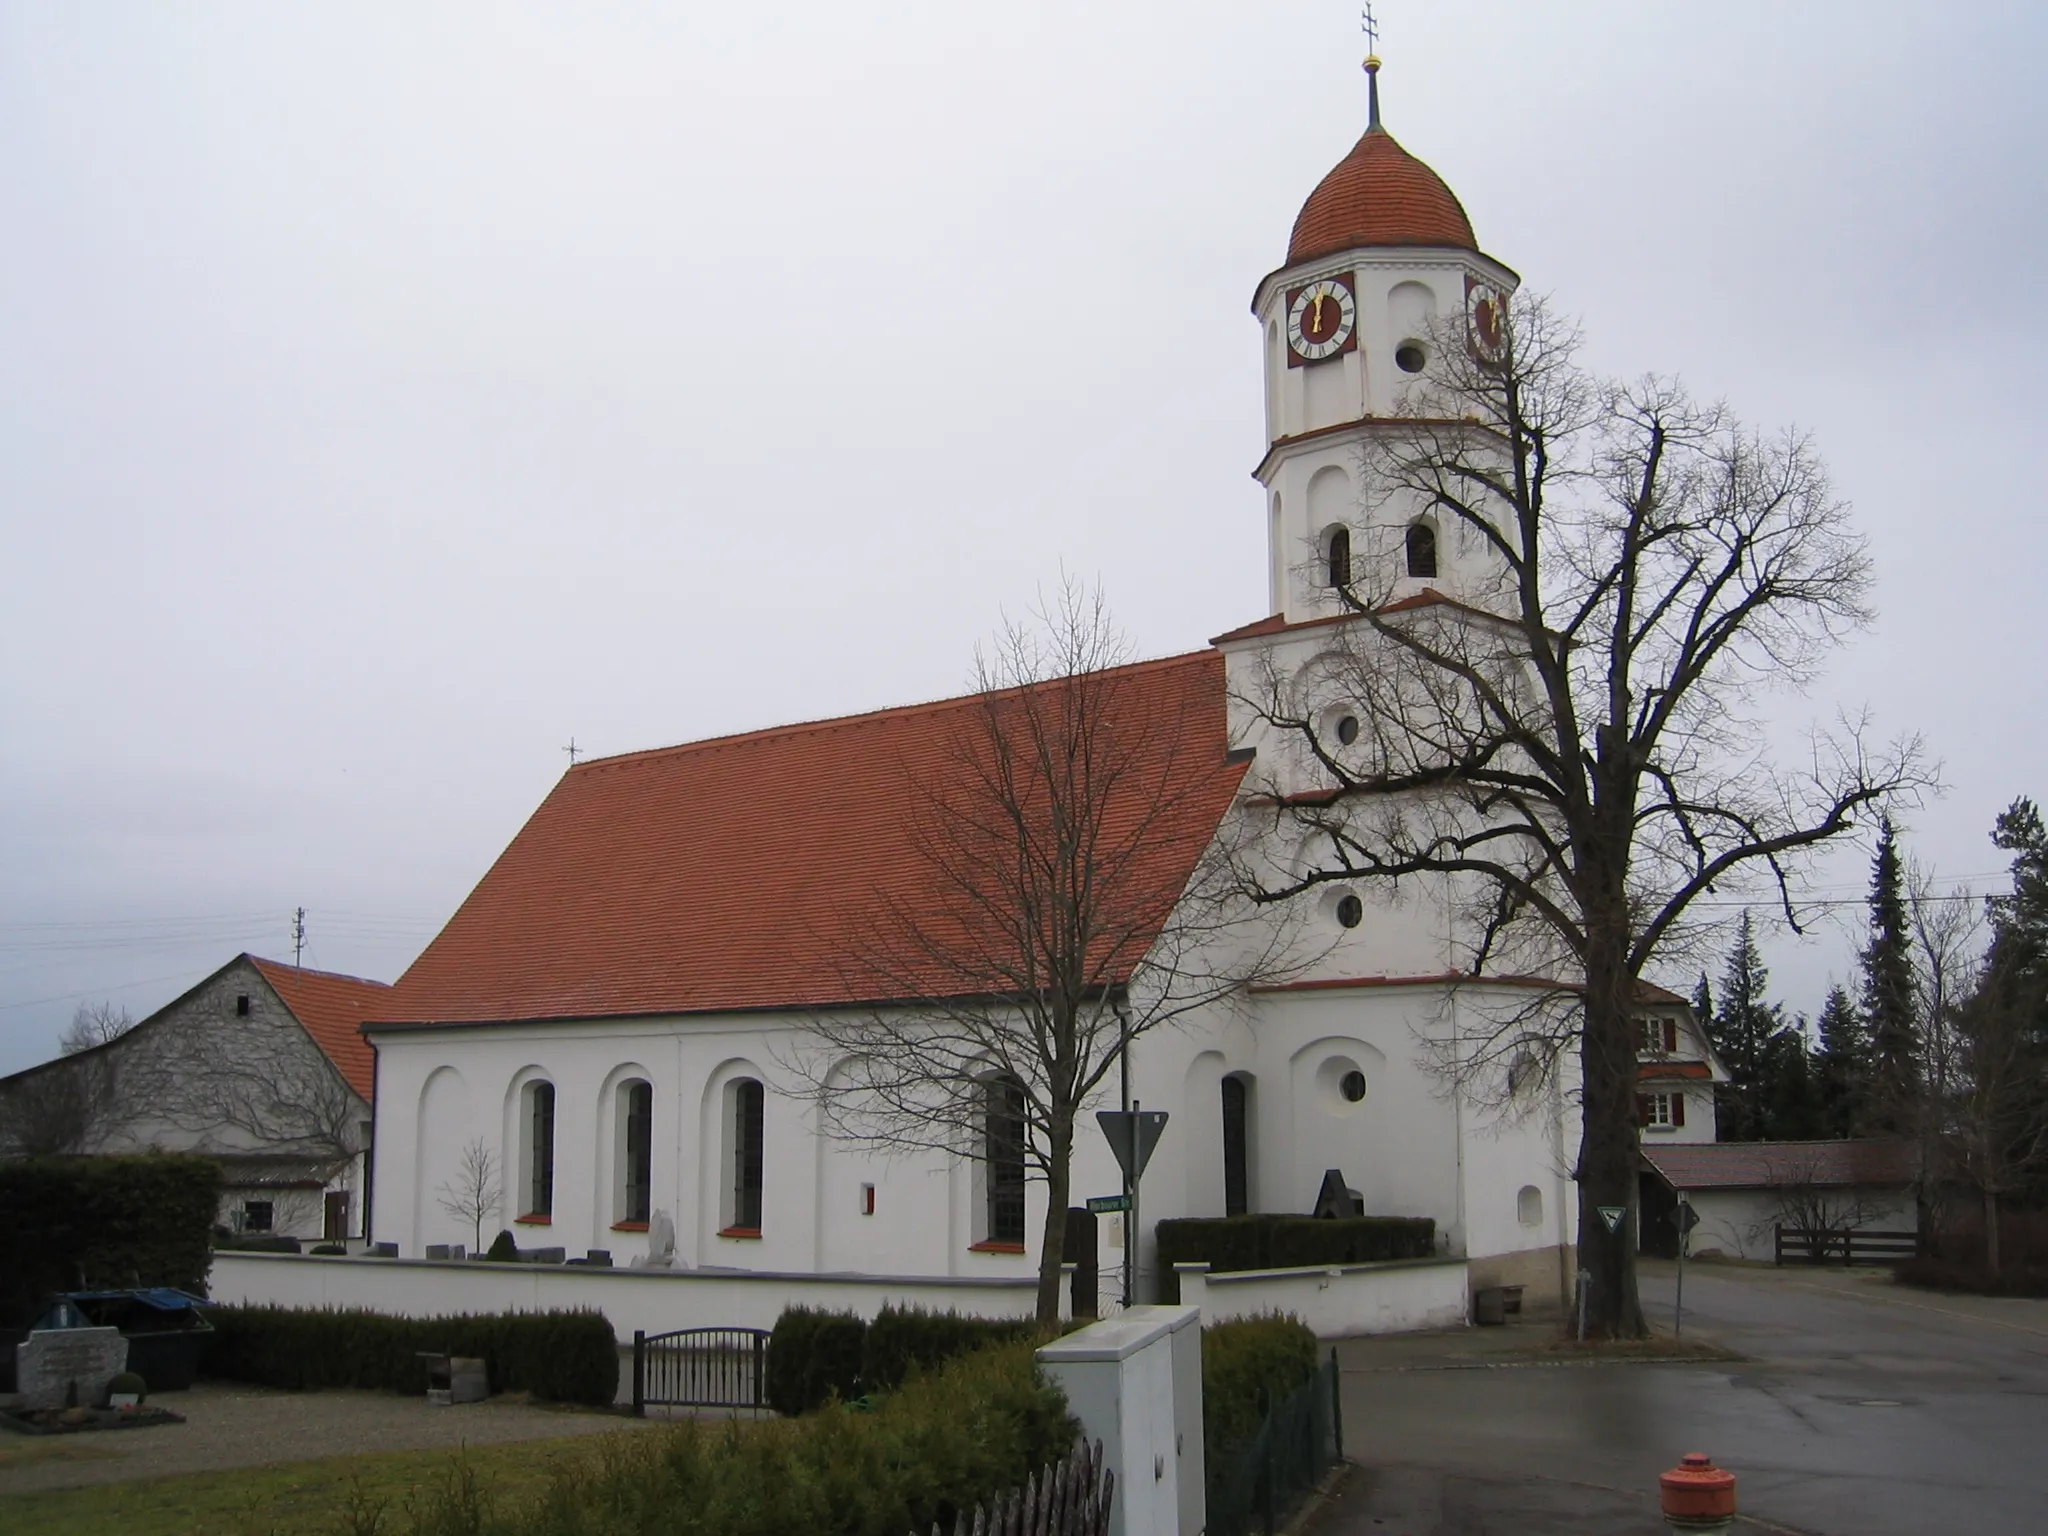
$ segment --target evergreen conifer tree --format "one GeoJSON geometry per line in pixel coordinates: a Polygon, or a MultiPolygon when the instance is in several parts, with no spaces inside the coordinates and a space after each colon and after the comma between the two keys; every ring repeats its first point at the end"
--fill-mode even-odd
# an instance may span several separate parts
{"type": "Polygon", "coordinates": [[[1902,863],[1893,826],[1888,818],[1882,820],[1873,865],[1869,900],[1870,937],[1861,957],[1863,976],[1863,1010],[1867,1068],[1858,1127],[1869,1134],[1912,1134],[1919,1123],[1921,1104],[1921,1044],[1915,1000],[1917,992],[1902,863]]]}
{"type": "Polygon", "coordinates": [[[1764,1138],[1775,1140],[1808,1140],[1825,1136],[1817,1063],[1807,1044],[1806,1021],[1802,1018],[1783,1027],[1770,1037],[1765,1048],[1763,1093],[1764,1138]]]}
{"type": "Polygon", "coordinates": [[[1853,1135],[1859,1121],[1867,1071],[1867,1054],[1861,1017],[1846,989],[1837,984],[1828,994],[1818,1020],[1819,1048],[1814,1061],[1818,1136],[1844,1138],[1853,1135]]]}
{"type": "Polygon", "coordinates": [[[1767,1001],[1768,973],[1755,940],[1752,919],[1745,910],[1724,968],[1718,1005],[1706,1021],[1708,1035],[1732,1080],[1716,1088],[1718,1130],[1721,1141],[1747,1141],[1767,1138],[1771,1130],[1769,1071],[1772,1038],[1786,1027],[1781,1007],[1767,1001]]]}

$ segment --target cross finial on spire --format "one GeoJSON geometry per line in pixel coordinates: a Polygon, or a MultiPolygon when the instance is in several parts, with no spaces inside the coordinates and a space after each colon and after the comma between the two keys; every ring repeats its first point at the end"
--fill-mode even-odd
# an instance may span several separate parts
{"type": "Polygon", "coordinates": [[[1378,27],[1370,3],[1366,3],[1361,12],[1361,28],[1367,40],[1368,50],[1363,66],[1368,77],[1369,99],[1369,129],[1380,128],[1380,116],[1377,86],[1377,74],[1381,63],[1377,55],[1378,27]]]}

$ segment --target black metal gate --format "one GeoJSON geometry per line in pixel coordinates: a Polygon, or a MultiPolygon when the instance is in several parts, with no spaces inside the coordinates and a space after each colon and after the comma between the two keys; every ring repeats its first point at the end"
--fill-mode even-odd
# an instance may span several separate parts
{"type": "Polygon", "coordinates": [[[643,1417],[647,1406],[765,1408],[765,1361],[768,1331],[749,1328],[691,1328],[651,1336],[635,1331],[632,1376],[634,1414],[643,1417]]]}

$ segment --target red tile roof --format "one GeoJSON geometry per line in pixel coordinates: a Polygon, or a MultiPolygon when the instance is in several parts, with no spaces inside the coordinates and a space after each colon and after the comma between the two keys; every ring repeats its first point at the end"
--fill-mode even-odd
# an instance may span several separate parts
{"type": "MultiPolygon", "coordinates": [[[[934,910],[931,867],[910,833],[920,785],[960,766],[959,751],[982,700],[969,697],[596,760],[570,768],[438,936],[398,982],[377,1017],[393,1023],[467,1022],[824,1006],[962,988],[912,955],[877,956],[875,913],[905,906],[934,910]]],[[[1130,878],[1177,896],[1231,801],[1246,765],[1228,762],[1223,657],[1213,650],[1113,670],[1119,714],[1142,722],[1147,754],[1115,816],[1137,816],[1139,791],[1170,783],[1165,812],[1145,832],[1146,855],[1130,878]]],[[[1131,952],[1114,963],[1125,978],[1140,956],[1131,952]]]]}
{"type": "Polygon", "coordinates": [[[1643,1155],[1671,1187],[1678,1190],[1759,1188],[1790,1185],[1898,1187],[1912,1183],[1915,1174],[1914,1148],[1908,1142],[1878,1139],[1818,1141],[1739,1142],[1643,1147],[1643,1155]]]}
{"type": "Polygon", "coordinates": [[[367,1102],[374,1090],[374,1054],[360,1032],[361,1023],[388,1000],[393,988],[388,984],[356,977],[301,968],[250,956],[250,961],[332,1061],[350,1085],[367,1102]]]}
{"type": "Polygon", "coordinates": [[[1405,150],[1383,128],[1371,128],[1344,159],[1326,175],[1301,209],[1292,231],[1287,260],[1290,265],[1357,247],[1430,246],[1477,250],[1476,238],[1460,202],[1436,173],[1405,150]]]}

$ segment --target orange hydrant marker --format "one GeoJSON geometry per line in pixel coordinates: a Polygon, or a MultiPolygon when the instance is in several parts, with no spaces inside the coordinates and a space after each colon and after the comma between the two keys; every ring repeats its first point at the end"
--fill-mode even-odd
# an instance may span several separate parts
{"type": "Polygon", "coordinates": [[[1701,1452],[1683,1455],[1680,1466],[1659,1475],[1662,1509],[1668,1528],[1675,1533],[1728,1532],[1736,1511],[1736,1479],[1732,1473],[1714,1466],[1710,1458],[1701,1452]]]}

